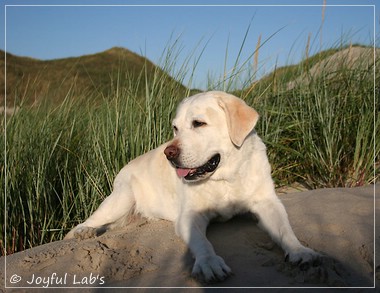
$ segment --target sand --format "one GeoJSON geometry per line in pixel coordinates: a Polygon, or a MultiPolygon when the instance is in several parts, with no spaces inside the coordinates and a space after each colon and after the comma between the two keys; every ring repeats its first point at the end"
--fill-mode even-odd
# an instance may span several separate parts
{"type": "Polygon", "coordinates": [[[380,52],[380,49],[376,49],[364,47],[348,47],[348,48],[341,50],[330,56],[321,60],[311,67],[308,71],[287,84],[287,90],[292,90],[296,85],[305,86],[317,78],[321,78],[323,74],[327,79],[331,79],[342,73],[342,70],[348,70],[360,74],[361,71],[372,70],[374,59],[374,53],[379,56],[380,52]]]}
{"type": "MultiPolygon", "coordinates": [[[[0,282],[4,292],[31,292],[30,287],[69,288],[61,290],[67,292],[98,292],[105,287],[118,287],[117,291],[123,291],[127,287],[145,287],[137,291],[149,291],[154,287],[161,287],[155,291],[168,291],[162,287],[196,287],[191,292],[208,292],[207,287],[233,287],[240,292],[242,287],[274,287],[277,292],[283,287],[357,287],[353,291],[361,292],[372,291],[376,281],[380,286],[380,256],[379,251],[380,220],[374,225],[374,203],[378,214],[380,210],[379,199],[374,200],[374,185],[364,187],[348,189],[324,189],[283,194],[280,197],[288,212],[290,221],[296,234],[302,243],[324,254],[322,262],[313,266],[301,268],[285,262],[283,251],[272,242],[268,235],[257,227],[255,218],[250,215],[243,215],[224,223],[212,223],[208,230],[208,236],[218,255],[222,256],[235,274],[223,282],[214,284],[203,284],[191,278],[192,256],[180,238],[174,234],[173,223],[161,220],[149,221],[138,217],[127,227],[106,233],[96,238],[82,241],[75,240],[62,240],[17,253],[6,257],[6,276],[5,273],[5,257],[1,258],[2,265],[0,282]],[[374,240],[376,242],[377,263],[374,263],[374,240]],[[375,229],[377,233],[374,239],[375,229]]],[[[32,292],[37,292],[43,289],[36,289],[32,292]]],[[[379,184],[376,193],[380,192],[379,184]]],[[[334,289],[322,289],[330,291],[334,289]]]]}

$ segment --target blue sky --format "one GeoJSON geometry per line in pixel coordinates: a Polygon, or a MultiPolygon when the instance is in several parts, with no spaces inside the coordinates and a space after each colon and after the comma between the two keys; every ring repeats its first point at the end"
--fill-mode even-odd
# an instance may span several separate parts
{"type": "MultiPolygon", "coordinates": [[[[2,0],[2,18],[6,16],[5,27],[0,36],[0,48],[14,54],[42,59],[54,59],[96,53],[115,46],[124,47],[145,56],[158,65],[164,54],[164,49],[178,41],[177,50],[177,70],[189,57],[191,66],[201,54],[201,58],[196,68],[192,87],[204,88],[210,75],[214,81],[223,75],[224,70],[230,71],[234,65],[249,24],[251,24],[241,56],[241,63],[251,56],[255,49],[259,36],[263,45],[259,52],[258,77],[268,73],[275,67],[297,62],[304,56],[308,36],[311,36],[311,53],[344,43],[359,43],[372,45],[376,39],[374,27],[380,24],[378,7],[375,0],[335,0],[327,0],[323,25],[321,30],[323,0],[295,1],[226,1],[197,1],[202,5],[206,3],[214,5],[225,4],[232,6],[180,6],[186,1],[150,1],[44,1],[31,0],[27,1],[6,1],[2,0]],[[175,6],[54,6],[61,4],[107,5],[114,4],[167,4],[175,6]],[[9,5],[34,5],[39,4],[42,6],[11,6],[9,5]],[[226,61],[226,50],[229,56],[226,61]]],[[[196,1],[189,1],[185,3],[197,5],[196,1]]],[[[252,64],[253,58],[248,59],[252,64]]]]}

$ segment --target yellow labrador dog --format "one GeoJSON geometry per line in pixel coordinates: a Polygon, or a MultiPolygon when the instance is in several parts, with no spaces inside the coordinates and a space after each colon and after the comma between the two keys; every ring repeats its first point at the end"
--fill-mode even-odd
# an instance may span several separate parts
{"type": "Polygon", "coordinates": [[[258,217],[260,226],[283,248],[289,261],[297,263],[310,262],[319,257],[318,253],[301,245],[291,228],[285,209],[275,192],[265,146],[254,130],[259,114],[240,99],[224,92],[212,91],[185,98],[180,104],[173,122],[174,139],[132,161],[122,169],[115,179],[113,192],[87,220],[73,229],[67,234],[66,239],[75,237],[81,239],[96,236],[98,229],[110,228],[124,224],[127,216],[134,211],[148,218],[158,218],[174,221],[177,234],[183,238],[195,257],[195,262],[192,272],[193,276],[208,282],[222,280],[231,275],[231,270],[220,256],[217,256],[211,244],[206,237],[206,230],[210,220],[216,218],[228,219],[241,212],[252,212],[258,217]]]}

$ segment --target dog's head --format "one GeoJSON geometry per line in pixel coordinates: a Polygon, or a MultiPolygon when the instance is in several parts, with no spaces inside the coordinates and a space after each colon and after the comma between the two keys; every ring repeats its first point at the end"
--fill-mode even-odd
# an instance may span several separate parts
{"type": "Polygon", "coordinates": [[[208,178],[218,169],[223,167],[232,152],[238,150],[243,144],[246,138],[252,131],[258,119],[259,115],[254,109],[250,107],[242,100],[232,95],[223,92],[213,91],[189,97],[183,100],[177,108],[177,112],[172,124],[175,138],[169,143],[164,152],[167,158],[176,169],[177,175],[186,181],[193,182],[208,178]]]}

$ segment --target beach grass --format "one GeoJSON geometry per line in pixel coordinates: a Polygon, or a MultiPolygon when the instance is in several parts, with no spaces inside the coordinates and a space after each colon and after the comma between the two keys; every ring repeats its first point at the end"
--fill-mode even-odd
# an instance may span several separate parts
{"type": "MultiPolygon", "coordinates": [[[[132,82],[125,82],[125,76],[114,78],[109,94],[99,97],[97,92],[83,92],[79,95],[69,89],[62,103],[50,103],[48,97],[34,106],[20,105],[15,114],[4,116],[1,122],[1,148],[6,151],[1,154],[4,164],[0,171],[0,177],[5,184],[0,187],[1,191],[5,195],[0,207],[4,214],[5,223],[0,228],[3,239],[0,244],[2,254],[15,252],[60,239],[74,226],[86,219],[111,192],[113,180],[120,169],[132,159],[170,139],[172,135],[171,122],[177,105],[183,97],[192,94],[188,89],[185,93],[181,83],[187,73],[194,74],[195,70],[188,58],[183,66],[174,66],[177,61],[173,46],[169,46],[161,61],[162,69],[170,73],[177,82],[158,71],[149,79],[143,77],[147,74],[144,68],[132,82]],[[144,83],[145,93],[141,93],[140,82],[144,83]],[[181,68],[180,72],[173,72],[174,68],[181,68]]],[[[241,97],[250,105],[257,109],[261,116],[255,130],[266,143],[276,185],[283,186],[298,182],[309,188],[342,187],[351,187],[374,183],[378,179],[380,145],[379,140],[380,122],[377,116],[379,106],[377,102],[380,81],[375,79],[375,68],[364,55],[362,59],[363,66],[352,68],[343,63],[333,70],[326,64],[317,75],[308,74],[314,65],[344,48],[333,48],[325,52],[315,55],[296,65],[279,68],[259,81],[253,81],[254,72],[242,83],[238,61],[229,76],[224,76],[209,83],[209,90],[227,90],[241,97]],[[232,88],[236,80],[245,87],[241,89],[232,88]]],[[[261,47],[260,40],[253,56],[253,68],[257,68],[258,51],[261,47]]]]}

